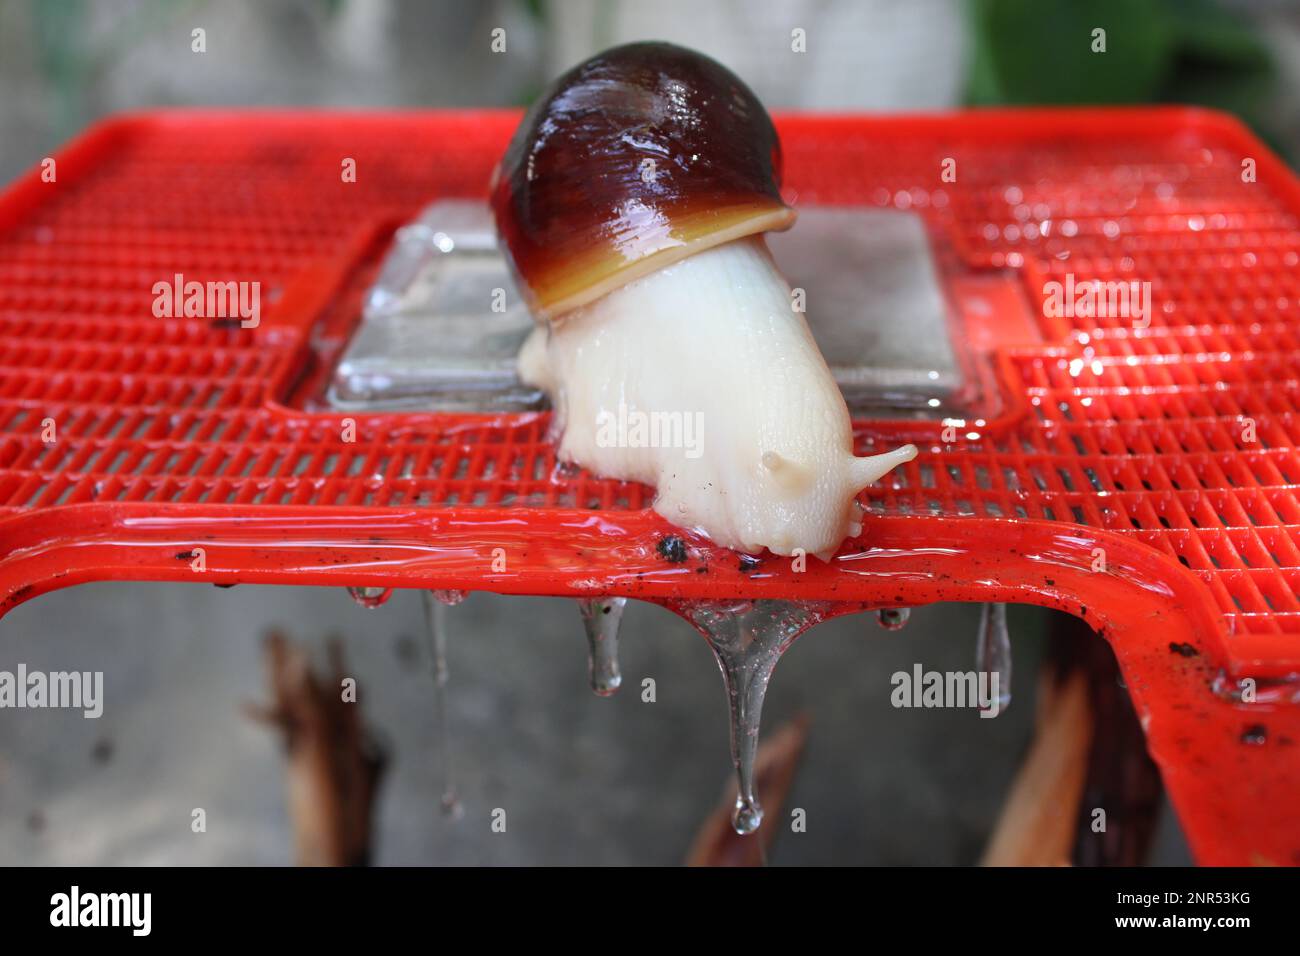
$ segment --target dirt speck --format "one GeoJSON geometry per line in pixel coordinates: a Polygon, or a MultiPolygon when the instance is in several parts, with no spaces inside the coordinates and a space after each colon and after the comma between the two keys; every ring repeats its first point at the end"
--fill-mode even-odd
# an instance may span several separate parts
{"type": "Polygon", "coordinates": [[[656,547],[658,554],[670,563],[681,563],[687,560],[688,554],[685,542],[675,534],[661,538],[656,547]]]}
{"type": "Polygon", "coordinates": [[[1249,745],[1260,746],[1266,743],[1267,739],[1267,729],[1265,725],[1261,724],[1254,724],[1246,727],[1243,731],[1240,739],[1243,744],[1249,745]]]}

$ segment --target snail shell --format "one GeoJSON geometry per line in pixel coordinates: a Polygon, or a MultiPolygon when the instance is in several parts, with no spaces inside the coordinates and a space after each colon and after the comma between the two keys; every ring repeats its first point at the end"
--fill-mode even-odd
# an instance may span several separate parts
{"type": "Polygon", "coordinates": [[[770,118],[751,90],[735,75],[709,57],[667,43],[643,42],[613,48],[573,68],[548,88],[522,121],[492,178],[491,200],[499,232],[536,318],[555,319],[632,281],[705,249],[761,232],[789,228],[796,214],[780,198],[781,146],[770,118]]]}

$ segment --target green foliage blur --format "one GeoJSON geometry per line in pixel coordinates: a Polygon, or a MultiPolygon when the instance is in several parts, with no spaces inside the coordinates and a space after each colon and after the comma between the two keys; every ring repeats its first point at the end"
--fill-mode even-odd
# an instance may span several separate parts
{"type": "MultiPolygon", "coordinates": [[[[967,24],[973,45],[966,100],[972,105],[1187,103],[1219,109],[1238,115],[1274,146],[1280,140],[1269,121],[1268,106],[1278,76],[1265,46],[1251,24],[1213,0],[966,0],[967,24]],[[1093,30],[1105,29],[1105,53],[1093,52],[1093,30]]],[[[100,62],[113,56],[134,38],[199,5],[196,0],[153,0],[131,7],[107,34],[88,39],[83,26],[88,0],[40,0],[32,3],[34,44],[39,66],[55,94],[55,124],[63,139],[75,134],[84,123],[82,100],[100,62]]],[[[545,28],[546,0],[516,0],[541,28],[545,28]]],[[[325,16],[336,16],[349,0],[316,0],[325,16]]],[[[517,102],[527,102],[536,89],[521,90],[517,102]]]]}
{"type": "Polygon", "coordinates": [[[972,105],[1030,105],[1176,103],[1200,105],[1236,114],[1272,143],[1276,143],[1266,110],[1278,76],[1268,52],[1252,25],[1211,0],[967,0],[973,47],[967,98],[972,105]],[[1105,29],[1105,52],[1094,52],[1094,32],[1098,28],[1105,29]]]}

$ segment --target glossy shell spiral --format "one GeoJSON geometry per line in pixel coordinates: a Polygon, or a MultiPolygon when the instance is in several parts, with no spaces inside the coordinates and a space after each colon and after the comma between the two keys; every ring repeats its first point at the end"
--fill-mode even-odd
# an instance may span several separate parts
{"type": "Polygon", "coordinates": [[[492,179],[491,200],[499,232],[536,317],[554,319],[631,281],[702,250],[749,235],[790,227],[796,214],[780,198],[781,147],[770,118],[750,89],[725,67],[698,53],[665,43],[637,43],[614,48],[580,64],[557,80],[524,117],[492,179]]]}

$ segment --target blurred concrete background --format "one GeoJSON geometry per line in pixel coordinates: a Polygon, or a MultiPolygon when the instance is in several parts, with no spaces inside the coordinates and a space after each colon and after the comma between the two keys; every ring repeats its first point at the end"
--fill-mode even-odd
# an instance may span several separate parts
{"type": "MultiPolygon", "coordinates": [[[[722,680],[705,643],[684,622],[659,607],[634,602],[626,613],[623,638],[624,687],[611,699],[596,698],[586,685],[586,647],[576,607],[566,600],[475,595],[448,613],[452,762],[465,813],[458,821],[440,815],[441,767],[435,745],[432,688],[419,594],[400,590],[382,609],[363,610],[344,592],[324,589],[97,584],[48,595],[21,606],[4,619],[0,669],[104,671],[104,717],[85,720],[78,711],[7,710],[0,721],[0,862],[83,864],[286,864],[294,859],[278,737],[240,712],[243,703],[266,700],[259,635],[276,623],[321,652],[326,635],[341,634],[364,712],[393,757],[378,804],[376,860],[379,864],[676,864],[731,777],[722,680]],[[656,680],[656,702],[644,704],[638,691],[645,676],[656,680]],[[191,832],[193,809],[206,810],[207,832],[191,832]],[[491,832],[491,813],[505,808],[507,832],[491,832]]],[[[1010,609],[1018,682],[1011,708],[990,721],[971,711],[894,709],[889,675],[921,662],[927,670],[971,669],[978,607],[940,604],[915,610],[905,631],[884,632],[869,614],[837,619],[813,628],[782,659],[770,688],[763,726],[769,731],[803,711],[812,718],[809,745],[788,805],[806,810],[807,832],[792,833],[785,815],[771,864],[974,864],[980,856],[1030,733],[1044,613],[1024,606],[1010,609]]],[[[1188,861],[1172,815],[1166,812],[1156,862],[1188,861]]]]}
{"type": "MultiPolygon", "coordinates": [[[[394,759],[379,802],[377,863],[676,863],[719,796],[729,768],[722,683],[705,645],[686,625],[662,609],[636,604],[628,611],[624,637],[626,688],[614,700],[597,700],[585,687],[585,648],[576,611],[567,601],[476,596],[450,613],[454,758],[467,815],[457,822],[440,817],[432,700],[419,603],[409,591],[376,612],[360,609],[341,591],[96,584],[46,596],[14,610],[1,624],[0,668],[104,670],[107,704],[100,721],[69,712],[6,711],[0,721],[0,863],[288,863],[293,855],[275,736],[241,715],[241,702],[265,698],[260,636],[276,622],[317,649],[331,632],[343,634],[368,718],[388,741],[394,759]],[[644,675],[657,679],[658,701],[644,705],[635,691],[644,675]],[[506,808],[508,832],[492,834],[488,814],[506,808]],[[207,810],[207,833],[191,833],[191,810],[207,810]]],[[[1300,11],[1295,3],[1103,0],[1087,5],[1019,0],[530,0],[116,0],[0,0],[0,184],[32,165],[94,120],[117,111],[176,105],[415,107],[525,104],[557,72],[604,46],[636,38],[685,42],[729,64],[774,108],[914,110],[993,102],[1200,101],[1239,112],[1287,155],[1300,140],[1300,11]],[[1091,73],[1051,68],[1082,17],[1105,18],[1117,55],[1091,73]],[[490,55],[487,39],[495,26],[507,30],[508,54],[490,55]],[[810,53],[790,56],[790,30],[806,30],[810,53]],[[190,51],[194,28],[206,30],[207,53],[190,51]]],[[[893,710],[888,675],[920,661],[928,668],[966,670],[973,660],[976,607],[919,608],[904,633],[885,633],[864,616],[828,622],[801,640],[777,669],[765,717],[769,729],[803,709],[812,716],[811,743],[790,803],[808,811],[808,832],[779,838],[773,863],[973,863],[978,859],[1028,737],[1045,615],[1030,608],[1013,608],[1018,684],[1013,708],[994,722],[967,712],[893,710]]],[[[1154,861],[1186,863],[1187,851],[1168,813],[1154,861]]]]}
{"type": "Polygon", "coordinates": [[[34,164],[91,122],[113,112],[153,107],[201,105],[388,107],[524,105],[557,73],[604,47],[636,39],[662,39],[687,44],[718,59],[743,76],[770,108],[929,110],[974,103],[1179,101],[1199,103],[1239,113],[1288,155],[1300,140],[1300,4],[1288,0],[947,0],[513,0],[22,0],[0,0],[0,184],[34,164]],[[1077,39],[1098,23],[1107,25],[1110,47],[1105,57],[1077,58],[1077,39]],[[488,49],[493,28],[505,29],[508,49],[502,56],[488,49]],[[804,30],[807,53],[791,54],[791,30],[804,30]],[[191,31],[205,30],[207,53],[191,52],[191,31]]]}
{"type": "Polygon", "coordinates": [[[550,77],[604,47],[631,39],[658,38],[689,44],[726,62],[749,82],[767,105],[889,109],[945,106],[959,101],[963,79],[961,15],[955,0],[746,2],[742,0],[633,2],[485,0],[246,0],[118,0],[110,5],[77,0],[0,0],[0,86],[7,94],[0,106],[0,181],[5,181],[103,114],[151,106],[244,104],[397,107],[520,105],[528,103],[550,77]],[[797,25],[815,38],[815,55],[797,58],[790,54],[790,31],[797,25]],[[502,56],[489,50],[491,30],[506,30],[507,51],[502,56]],[[206,30],[207,53],[191,52],[191,30],[206,30]]]}

